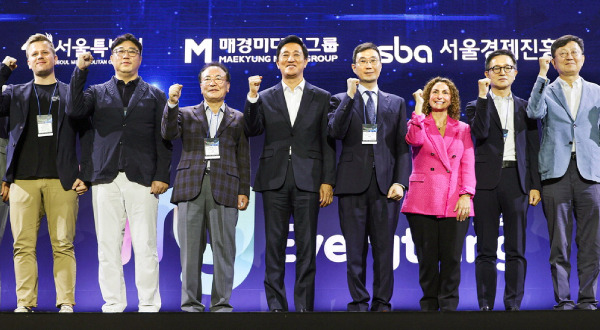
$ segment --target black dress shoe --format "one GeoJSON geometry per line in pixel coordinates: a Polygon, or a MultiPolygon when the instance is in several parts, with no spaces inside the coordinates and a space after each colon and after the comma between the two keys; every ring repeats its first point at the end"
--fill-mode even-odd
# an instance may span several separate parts
{"type": "Polygon", "coordinates": [[[277,312],[275,313],[279,312],[283,312],[283,309],[274,309],[270,311],[273,312],[277,312]]]}
{"type": "Polygon", "coordinates": [[[492,309],[488,306],[484,306],[480,308],[480,311],[491,311],[492,309]]]}
{"type": "Polygon", "coordinates": [[[520,308],[517,306],[512,306],[510,307],[509,307],[505,310],[510,311],[520,311],[520,308]]]}
{"type": "Polygon", "coordinates": [[[311,312],[309,310],[305,308],[301,308],[301,309],[297,311],[299,312],[311,312]]]}

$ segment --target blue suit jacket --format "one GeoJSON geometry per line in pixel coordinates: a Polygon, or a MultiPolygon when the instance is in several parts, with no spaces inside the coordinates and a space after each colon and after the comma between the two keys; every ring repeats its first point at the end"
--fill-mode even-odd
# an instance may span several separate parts
{"type": "MultiPolygon", "coordinates": [[[[489,94],[485,99],[479,98],[475,101],[469,102],[466,108],[467,117],[471,126],[471,133],[475,141],[475,165],[477,185],[476,189],[495,189],[500,182],[504,149],[504,141],[501,122],[493,100],[489,94]]],[[[519,184],[523,193],[528,194],[531,189],[541,190],[540,176],[538,172],[539,134],[536,120],[527,118],[526,108],[528,102],[513,95],[514,111],[514,128],[515,146],[519,184]]]]}
{"type": "Polygon", "coordinates": [[[127,107],[127,115],[124,115],[123,106],[119,91],[113,78],[102,84],[90,86],[84,94],[83,90],[89,70],[82,71],[76,67],[71,78],[70,91],[73,105],[68,112],[69,116],[75,118],[86,118],[91,117],[94,132],[91,158],[93,166],[91,182],[110,182],[116,177],[119,171],[119,157],[123,157],[125,174],[129,180],[149,187],[154,180],[169,183],[172,146],[170,142],[161,137],[161,122],[163,110],[166,104],[166,96],[161,90],[140,79],[127,107]],[[119,156],[119,146],[121,151],[119,156]]]}
{"type": "Polygon", "coordinates": [[[338,165],[335,194],[358,194],[366,191],[371,179],[374,160],[378,186],[382,194],[387,195],[390,186],[394,183],[399,183],[407,187],[411,163],[409,149],[405,139],[407,130],[406,103],[402,97],[378,91],[378,105],[376,122],[378,126],[377,137],[377,145],[362,144],[362,124],[365,123],[363,110],[364,102],[358,91],[352,99],[345,93],[336,94],[332,98],[329,116],[329,123],[328,127],[330,136],[342,140],[342,150],[338,165]]]}
{"type": "Polygon", "coordinates": [[[530,118],[541,119],[543,127],[541,149],[539,155],[539,171],[543,180],[562,177],[566,172],[569,164],[572,146],[574,139],[576,144],[576,157],[578,169],[583,178],[596,182],[600,182],[600,134],[599,122],[600,102],[600,86],[583,80],[582,95],[577,117],[573,120],[560,84],[557,80],[548,85],[548,80],[538,76],[530,97],[526,112],[530,118]]]}
{"type": "MultiPolygon", "coordinates": [[[[89,153],[92,137],[89,120],[75,120],[67,117],[65,113],[69,103],[68,85],[58,81],[58,91],[60,98],[58,113],[56,153],[57,169],[62,188],[69,191],[77,178],[85,181],[89,181],[91,165],[88,159],[84,155],[89,153]],[[79,135],[82,152],[81,167],[77,155],[76,140],[79,135]]],[[[9,141],[7,149],[7,168],[4,180],[8,182],[14,182],[14,178],[16,153],[20,152],[23,135],[28,116],[30,98],[33,92],[33,80],[25,84],[7,85],[0,98],[0,116],[9,116],[9,141]]],[[[11,73],[11,69],[2,64],[0,79],[0,86],[4,86],[11,73]]]]}
{"type": "Polygon", "coordinates": [[[327,132],[327,117],[330,99],[330,93],[306,82],[296,120],[292,127],[284,95],[282,81],[276,85],[261,92],[258,101],[254,103],[246,101],[244,115],[246,134],[250,137],[265,133],[265,140],[254,184],[254,191],[261,191],[278,189],[284,184],[287,168],[290,146],[292,151],[291,160],[296,184],[299,189],[312,192],[318,192],[321,184],[335,185],[335,141],[329,138],[327,132]]]}

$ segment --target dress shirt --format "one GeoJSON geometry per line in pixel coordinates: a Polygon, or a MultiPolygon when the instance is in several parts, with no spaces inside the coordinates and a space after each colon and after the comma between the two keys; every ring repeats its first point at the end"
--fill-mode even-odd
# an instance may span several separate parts
{"type": "Polygon", "coordinates": [[[306,83],[304,79],[292,90],[286,83],[282,83],[284,92],[284,95],[292,127],[293,127],[295,121],[297,116],[301,101],[304,88],[306,83]]]}
{"type": "Polygon", "coordinates": [[[505,97],[499,96],[490,91],[490,94],[493,100],[500,119],[502,129],[508,130],[506,138],[504,140],[503,161],[515,161],[516,159],[515,137],[514,132],[514,102],[512,93],[505,97]]]}
{"type": "MultiPolygon", "coordinates": [[[[369,97],[367,93],[365,92],[368,90],[372,92],[371,97],[374,103],[375,109],[375,115],[377,115],[378,103],[378,86],[376,86],[372,89],[368,89],[362,85],[359,84],[357,89],[361,96],[362,96],[363,102],[363,106],[364,104],[363,111],[367,103],[369,97]]],[[[365,113],[366,115],[366,111],[365,109],[365,113]]],[[[366,119],[365,117],[365,121],[366,123],[366,119]]]]}

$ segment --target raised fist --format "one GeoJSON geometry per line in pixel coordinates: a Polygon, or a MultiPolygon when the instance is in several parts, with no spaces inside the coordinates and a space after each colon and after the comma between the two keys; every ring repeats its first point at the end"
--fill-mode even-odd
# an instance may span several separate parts
{"type": "Polygon", "coordinates": [[[479,97],[482,98],[486,98],[489,90],[489,88],[491,81],[489,78],[484,78],[479,80],[478,81],[479,97]]]}
{"type": "Polygon", "coordinates": [[[249,84],[249,97],[254,98],[258,97],[258,92],[262,80],[262,76],[255,75],[248,78],[249,84]]]}
{"type": "Polygon", "coordinates": [[[172,104],[177,104],[179,99],[181,95],[181,91],[183,86],[179,84],[174,84],[169,87],[169,93],[168,91],[169,98],[169,102],[172,104]]]}
{"type": "Polygon", "coordinates": [[[78,56],[77,62],[77,66],[80,70],[84,70],[88,68],[92,63],[94,59],[90,52],[86,52],[79,55],[78,56]]]}
{"type": "Polygon", "coordinates": [[[357,87],[359,83],[359,79],[353,78],[348,78],[347,81],[347,93],[350,98],[353,98],[357,90],[357,87]]]}
{"type": "Polygon", "coordinates": [[[15,58],[8,56],[6,56],[2,63],[3,64],[7,66],[12,70],[13,70],[18,67],[16,63],[17,61],[15,58]]]}

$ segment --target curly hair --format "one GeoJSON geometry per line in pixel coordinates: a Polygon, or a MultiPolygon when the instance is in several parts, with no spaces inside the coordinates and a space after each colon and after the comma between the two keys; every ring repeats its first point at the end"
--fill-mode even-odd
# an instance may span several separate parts
{"type": "Polygon", "coordinates": [[[439,82],[444,83],[449,87],[450,91],[451,99],[451,103],[447,110],[449,117],[456,120],[460,120],[460,99],[458,90],[453,82],[448,78],[438,76],[428,81],[423,90],[424,107],[422,111],[427,116],[433,111],[429,103],[430,94],[432,89],[435,84],[439,82]]]}

